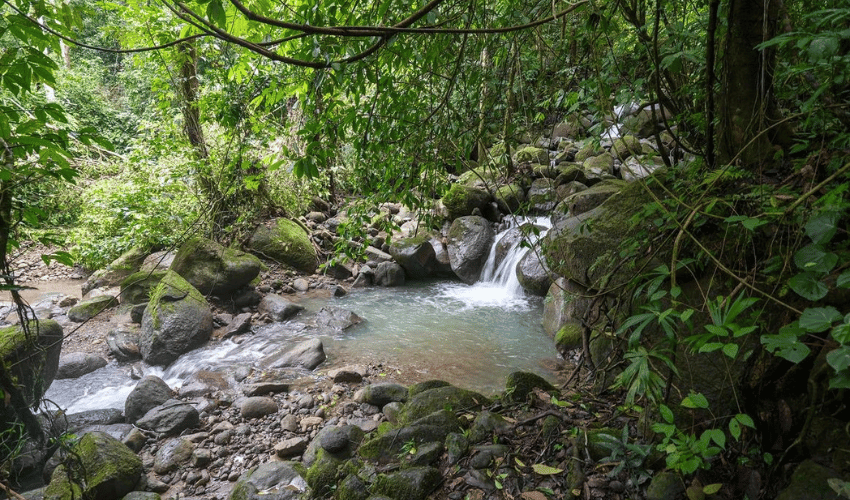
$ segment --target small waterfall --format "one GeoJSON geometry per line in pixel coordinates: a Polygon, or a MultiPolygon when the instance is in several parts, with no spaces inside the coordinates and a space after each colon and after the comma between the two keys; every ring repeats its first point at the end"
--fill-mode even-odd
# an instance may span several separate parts
{"type": "Polygon", "coordinates": [[[513,297],[525,295],[516,274],[516,267],[522,259],[537,243],[545,234],[552,225],[548,217],[536,217],[534,218],[512,218],[509,222],[508,228],[502,231],[497,235],[481,274],[480,282],[505,289],[507,295],[513,297]],[[532,232],[523,233],[521,227],[526,224],[532,224],[540,230],[539,235],[532,232]],[[511,246],[507,250],[503,249],[507,244],[511,246]],[[504,254],[499,261],[500,253],[504,254]],[[527,245],[522,245],[523,241],[527,242],[527,245]]]}

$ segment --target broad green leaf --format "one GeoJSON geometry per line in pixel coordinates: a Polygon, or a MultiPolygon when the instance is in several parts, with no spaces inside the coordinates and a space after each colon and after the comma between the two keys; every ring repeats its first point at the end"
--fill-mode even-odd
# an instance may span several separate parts
{"type": "Polygon", "coordinates": [[[806,334],[805,330],[799,327],[798,321],[781,328],[777,334],[766,334],[761,336],[761,342],[769,352],[795,363],[799,363],[809,355],[811,349],[806,345],[800,341],[800,337],[806,334]]]}
{"type": "Polygon", "coordinates": [[[836,233],[837,229],[837,224],[840,218],[840,213],[833,211],[825,211],[814,216],[806,223],[805,228],[806,233],[816,245],[820,245],[828,243],[836,233]]]}
{"type": "Polygon", "coordinates": [[[740,423],[740,424],[750,428],[755,428],[755,423],[749,415],[743,413],[735,415],[734,419],[740,423]]]}
{"type": "Polygon", "coordinates": [[[535,464],[531,466],[535,473],[542,475],[553,475],[562,473],[564,469],[560,469],[543,464],[535,464]]]}
{"type": "Polygon", "coordinates": [[[733,418],[729,423],[729,428],[730,434],[736,441],[740,440],[741,434],[742,433],[740,425],[737,420],[733,418]]]}
{"type": "Polygon", "coordinates": [[[808,300],[815,301],[819,300],[826,296],[828,292],[828,287],[817,279],[813,273],[805,272],[796,275],[789,279],[788,284],[792,290],[802,297],[808,300]]]}
{"type": "Polygon", "coordinates": [[[831,327],[834,322],[842,320],[842,315],[833,307],[828,307],[808,308],[804,310],[799,320],[799,326],[809,332],[822,332],[831,327]]]}
{"type": "Polygon", "coordinates": [[[841,372],[849,367],[850,367],[850,346],[843,345],[838,348],[831,351],[826,356],[828,364],[837,372],[841,372]]]}
{"type": "Polygon", "coordinates": [[[850,344],[850,325],[845,322],[837,326],[831,330],[831,335],[833,339],[842,344],[850,344]]]}
{"type": "Polygon", "coordinates": [[[726,438],[725,433],[720,429],[709,429],[704,432],[709,436],[710,440],[714,442],[722,448],[725,448],[726,438]]]}
{"type": "Polygon", "coordinates": [[[710,484],[703,487],[703,493],[706,495],[713,495],[715,494],[722,488],[723,484],[721,483],[713,483],[715,484],[710,484]]]}
{"type": "Polygon", "coordinates": [[[836,285],[840,288],[850,288],[850,270],[846,270],[840,274],[837,279],[836,285]]]}
{"type": "Polygon", "coordinates": [[[686,396],[681,403],[681,405],[687,408],[699,408],[701,409],[708,408],[708,402],[706,398],[702,394],[693,392],[686,396]]]}
{"type": "Polygon", "coordinates": [[[818,245],[808,245],[795,253],[794,258],[795,263],[801,270],[816,273],[826,273],[833,269],[838,261],[838,255],[824,250],[818,245]]]}
{"type": "Polygon", "coordinates": [[[724,345],[723,349],[723,353],[728,357],[732,359],[735,359],[737,355],[739,348],[738,344],[730,343],[724,345]]]}
{"type": "Polygon", "coordinates": [[[663,404],[659,406],[659,411],[662,417],[667,423],[672,424],[674,421],[674,416],[672,410],[667,406],[663,404]]]}
{"type": "Polygon", "coordinates": [[[225,28],[227,24],[226,14],[222,4],[221,0],[212,0],[207,6],[206,12],[207,16],[211,22],[221,28],[225,28]]]}
{"type": "Polygon", "coordinates": [[[846,371],[842,371],[844,372],[837,373],[832,377],[830,378],[829,385],[829,389],[846,389],[850,388],[850,374],[846,371]]]}

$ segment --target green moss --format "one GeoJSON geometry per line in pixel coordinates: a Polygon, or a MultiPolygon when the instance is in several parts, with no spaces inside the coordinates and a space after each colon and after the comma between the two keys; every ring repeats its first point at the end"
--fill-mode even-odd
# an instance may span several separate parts
{"type": "Polygon", "coordinates": [[[582,327],[580,322],[576,321],[569,321],[563,325],[555,335],[555,343],[558,350],[561,351],[574,349],[582,346],[582,327]]]}
{"type": "Polygon", "coordinates": [[[159,283],[150,291],[150,299],[148,303],[148,309],[154,329],[159,329],[161,325],[159,315],[161,309],[167,312],[174,312],[176,303],[185,298],[203,304],[207,303],[205,297],[195,288],[178,274],[170,269],[163,276],[159,283]]]}
{"type": "Polygon", "coordinates": [[[505,394],[507,401],[524,402],[533,389],[538,388],[547,391],[554,391],[555,387],[550,383],[538,375],[528,372],[513,372],[507,377],[505,394]]]}
{"type": "Polygon", "coordinates": [[[444,386],[425,391],[410,399],[403,409],[399,416],[399,422],[408,423],[431,414],[439,410],[459,411],[464,410],[477,410],[490,402],[488,398],[478,393],[451,386],[444,386]]]}
{"type": "Polygon", "coordinates": [[[426,391],[432,389],[451,385],[448,382],[440,380],[429,380],[423,382],[417,383],[410,386],[408,390],[408,398],[412,398],[418,394],[426,391]]]}
{"type": "Polygon", "coordinates": [[[291,266],[300,271],[311,273],[315,271],[317,264],[317,255],[309,236],[301,226],[290,220],[281,218],[274,221],[270,227],[262,225],[257,228],[248,243],[251,251],[263,257],[272,259],[291,266]]]}
{"type": "Polygon", "coordinates": [[[151,289],[157,285],[165,275],[166,271],[161,270],[159,271],[144,271],[135,273],[122,280],[120,287],[120,296],[122,304],[137,304],[149,301],[151,289]]]}
{"type": "Polygon", "coordinates": [[[456,183],[452,185],[447,194],[443,197],[442,201],[448,212],[449,219],[453,219],[471,214],[475,208],[482,209],[490,200],[490,194],[485,190],[456,183]]]}
{"type": "Polygon", "coordinates": [[[336,484],[343,461],[328,454],[324,449],[320,449],[317,453],[315,462],[309,468],[306,473],[305,478],[312,491],[314,497],[323,497],[331,494],[333,488],[336,484]]]}
{"type": "Polygon", "coordinates": [[[517,150],[514,155],[515,163],[526,163],[549,164],[549,159],[548,152],[544,149],[531,146],[527,146],[517,150]]]}
{"type": "Polygon", "coordinates": [[[415,500],[423,500],[443,481],[439,470],[428,467],[406,469],[392,474],[379,475],[376,480],[373,489],[377,494],[383,494],[396,499],[415,500]]]}

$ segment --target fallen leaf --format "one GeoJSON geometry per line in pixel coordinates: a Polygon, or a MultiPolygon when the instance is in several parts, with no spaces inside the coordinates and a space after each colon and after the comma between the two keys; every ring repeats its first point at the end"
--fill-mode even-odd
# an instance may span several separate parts
{"type": "Polygon", "coordinates": [[[525,491],[527,492],[522,492],[520,496],[524,500],[548,500],[546,496],[542,493],[538,491],[525,491]]]}
{"type": "Polygon", "coordinates": [[[564,470],[556,468],[543,464],[535,464],[531,466],[535,473],[542,475],[552,475],[561,473],[564,470]]]}

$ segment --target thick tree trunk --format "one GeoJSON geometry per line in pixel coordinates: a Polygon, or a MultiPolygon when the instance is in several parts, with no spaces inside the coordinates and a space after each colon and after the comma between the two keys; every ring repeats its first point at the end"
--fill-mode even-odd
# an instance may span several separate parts
{"type": "Polygon", "coordinates": [[[718,160],[723,164],[733,162],[751,168],[756,168],[774,155],[774,148],[766,131],[772,120],[776,118],[772,92],[772,85],[774,50],[756,50],[757,45],[773,37],[778,18],[779,0],[729,0],[728,29],[723,72],[723,87],[719,109],[720,125],[718,147],[718,160]]]}
{"type": "Polygon", "coordinates": [[[195,46],[190,42],[185,42],[178,45],[178,50],[181,57],[180,64],[179,83],[182,100],[182,112],[184,120],[184,132],[195,151],[199,159],[207,159],[208,153],[200,121],[200,111],[198,106],[199,88],[199,83],[197,75],[197,54],[195,46]]]}

